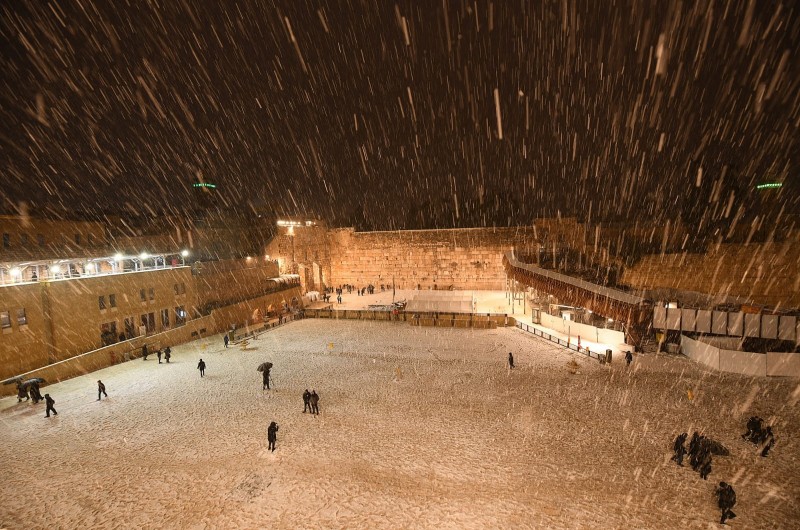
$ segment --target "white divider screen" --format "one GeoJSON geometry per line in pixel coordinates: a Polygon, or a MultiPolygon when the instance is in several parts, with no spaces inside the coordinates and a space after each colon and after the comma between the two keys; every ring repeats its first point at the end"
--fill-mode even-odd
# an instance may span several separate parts
{"type": "Polygon", "coordinates": [[[695,331],[696,319],[696,310],[692,309],[682,308],[681,311],[681,329],[684,331],[695,331]]]}
{"type": "Polygon", "coordinates": [[[667,322],[666,329],[679,330],[681,329],[680,323],[681,321],[681,314],[682,312],[680,308],[667,308],[667,322]]]}
{"type": "Polygon", "coordinates": [[[761,337],[766,338],[773,339],[777,339],[778,325],[778,315],[762,315],[761,322],[761,337]]]}
{"type": "Polygon", "coordinates": [[[711,327],[712,311],[708,310],[698,310],[696,316],[696,322],[695,331],[703,333],[711,333],[711,327]]]}
{"type": "Polygon", "coordinates": [[[728,313],[728,325],[727,334],[733,336],[743,336],[743,329],[744,319],[742,313],[728,313]]]}
{"type": "Polygon", "coordinates": [[[798,338],[795,333],[795,329],[797,326],[797,318],[794,316],[781,316],[779,320],[779,329],[778,338],[782,340],[797,340],[798,338]]]}
{"type": "Polygon", "coordinates": [[[653,312],[653,328],[658,329],[666,329],[666,308],[662,306],[655,306],[653,312]]]}
{"type": "Polygon", "coordinates": [[[720,311],[712,311],[712,333],[716,334],[723,335],[727,334],[728,328],[728,313],[720,311]]]}
{"type": "Polygon", "coordinates": [[[761,316],[760,314],[756,314],[744,313],[744,336],[751,337],[758,337],[760,333],[761,316]]]}

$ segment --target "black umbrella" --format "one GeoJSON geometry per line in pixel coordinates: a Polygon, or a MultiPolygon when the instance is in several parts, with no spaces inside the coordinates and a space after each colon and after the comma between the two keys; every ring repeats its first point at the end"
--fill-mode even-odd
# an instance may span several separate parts
{"type": "Polygon", "coordinates": [[[268,371],[272,368],[273,364],[274,363],[269,362],[265,362],[258,366],[257,371],[263,372],[268,371]]]}
{"type": "Polygon", "coordinates": [[[16,377],[10,378],[3,381],[3,385],[9,385],[14,384],[21,383],[23,379],[21,375],[16,377]]]}
{"type": "Polygon", "coordinates": [[[46,382],[43,378],[32,378],[23,382],[21,386],[26,387],[28,387],[35,384],[41,384],[46,382]]]}

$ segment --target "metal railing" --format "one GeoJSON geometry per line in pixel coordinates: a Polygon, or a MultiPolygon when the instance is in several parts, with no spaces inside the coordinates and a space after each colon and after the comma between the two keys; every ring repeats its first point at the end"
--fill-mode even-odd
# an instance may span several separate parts
{"type": "Polygon", "coordinates": [[[523,330],[555,343],[568,349],[584,355],[590,358],[594,358],[599,361],[603,361],[607,358],[605,353],[593,352],[587,347],[580,347],[570,341],[554,336],[535,327],[521,322],[517,322],[517,327],[523,330]]]}

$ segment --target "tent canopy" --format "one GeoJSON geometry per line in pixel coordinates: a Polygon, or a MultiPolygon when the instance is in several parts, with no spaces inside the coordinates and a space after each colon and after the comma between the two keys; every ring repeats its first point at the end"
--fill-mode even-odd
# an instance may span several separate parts
{"type": "Polygon", "coordinates": [[[473,291],[418,291],[407,304],[405,310],[415,312],[469,313],[474,312],[475,299],[473,291]]]}

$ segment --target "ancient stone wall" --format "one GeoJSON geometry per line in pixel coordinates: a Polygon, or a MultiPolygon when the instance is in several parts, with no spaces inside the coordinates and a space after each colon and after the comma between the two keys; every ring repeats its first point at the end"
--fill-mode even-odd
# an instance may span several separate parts
{"type": "Polygon", "coordinates": [[[501,257],[505,251],[536,244],[533,227],[395,231],[389,232],[356,232],[352,229],[330,230],[329,238],[332,285],[351,284],[358,286],[385,284],[391,286],[393,281],[398,288],[447,289],[502,289],[506,280],[501,257]]]}
{"type": "Polygon", "coordinates": [[[739,245],[722,245],[716,250],[703,254],[682,253],[678,254],[648,255],[634,266],[625,270],[622,281],[631,287],[648,289],[657,288],[670,288],[714,294],[721,293],[748,299],[754,303],[787,308],[800,308],[800,243],[796,239],[778,243],[739,245]]]}
{"type": "Polygon", "coordinates": [[[215,262],[206,262],[193,266],[195,286],[197,290],[197,301],[198,307],[216,306],[225,305],[236,302],[262,294],[267,290],[267,280],[279,276],[277,263],[260,256],[239,260],[226,260],[215,262]]]}

